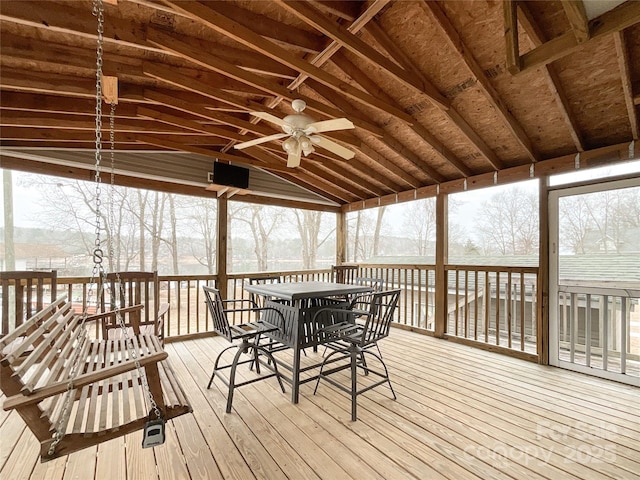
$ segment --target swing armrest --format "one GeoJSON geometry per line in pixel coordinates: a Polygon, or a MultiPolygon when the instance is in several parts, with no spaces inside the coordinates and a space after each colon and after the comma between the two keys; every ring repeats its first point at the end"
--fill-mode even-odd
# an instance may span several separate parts
{"type": "Polygon", "coordinates": [[[105,340],[108,338],[108,331],[112,329],[120,329],[117,319],[118,314],[123,317],[125,325],[132,328],[135,335],[139,335],[142,312],[145,305],[141,304],[125,307],[92,315],[87,317],[87,321],[97,321],[101,322],[102,335],[105,340]]]}
{"type": "MultiPolygon", "coordinates": [[[[3,410],[9,410],[32,404],[36,404],[47,398],[63,393],[68,389],[68,381],[58,381],[40,388],[35,389],[31,394],[24,392],[7,398],[3,405],[3,410]]],[[[136,368],[135,360],[129,360],[124,362],[112,365],[84,374],[78,375],[73,383],[75,389],[83,387],[102,380],[116,376],[136,368]]],[[[139,364],[142,366],[149,364],[157,363],[167,358],[168,354],[162,350],[139,359],[139,364]]]]}

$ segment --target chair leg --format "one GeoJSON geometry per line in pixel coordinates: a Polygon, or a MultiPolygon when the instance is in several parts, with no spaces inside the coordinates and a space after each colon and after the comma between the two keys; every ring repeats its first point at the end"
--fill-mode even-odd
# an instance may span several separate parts
{"type": "Polygon", "coordinates": [[[285,393],[285,388],[278,370],[277,364],[271,352],[261,346],[254,345],[253,347],[256,357],[256,369],[259,374],[259,366],[257,358],[258,358],[258,350],[264,352],[268,359],[268,364],[273,363],[274,371],[276,377],[283,393],[285,393]]]}
{"type": "Polygon", "coordinates": [[[234,392],[235,386],[235,378],[237,367],[238,361],[241,355],[248,350],[248,345],[244,342],[238,346],[238,351],[234,357],[231,367],[229,378],[229,385],[228,396],[227,400],[226,413],[231,413],[234,392]]]}
{"type": "Polygon", "coordinates": [[[315,395],[321,379],[323,370],[328,360],[334,355],[338,353],[344,353],[348,350],[336,350],[331,353],[331,354],[324,358],[324,359],[320,367],[320,369],[316,383],[313,394],[315,395]]]}
{"type": "Polygon", "coordinates": [[[384,370],[384,378],[386,379],[391,391],[394,400],[398,400],[397,399],[396,395],[389,378],[388,370],[385,363],[382,358],[382,357],[373,352],[369,351],[362,351],[362,354],[366,353],[371,355],[378,359],[382,366],[384,370]]]}
{"type": "Polygon", "coordinates": [[[214,379],[218,366],[219,361],[223,354],[227,351],[234,348],[238,348],[238,346],[236,345],[232,345],[222,350],[216,358],[214,365],[213,372],[210,378],[210,380],[207,386],[207,389],[210,389],[214,379]]]}
{"type": "Polygon", "coordinates": [[[359,354],[356,348],[351,348],[351,399],[352,403],[351,414],[351,420],[356,422],[357,418],[357,397],[358,393],[357,388],[357,361],[359,354]]]}

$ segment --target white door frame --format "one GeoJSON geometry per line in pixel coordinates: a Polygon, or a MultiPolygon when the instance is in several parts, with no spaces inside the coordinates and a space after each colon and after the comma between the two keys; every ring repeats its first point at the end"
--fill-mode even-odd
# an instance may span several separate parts
{"type": "Polygon", "coordinates": [[[633,385],[640,386],[640,378],[576,364],[559,359],[558,317],[559,305],[558,285],[559,273],[559,198],[582,194],[592,193],[630,187],[640,187],[640,178],[636,177],[608,181],[604,180],[599,183],[590,183],[576,186],[556,187],[549,191],[548,198],[548,208],[549,216],[548,220],[549,236],[549,363],[555,366],[572,370],[633,385]]]}

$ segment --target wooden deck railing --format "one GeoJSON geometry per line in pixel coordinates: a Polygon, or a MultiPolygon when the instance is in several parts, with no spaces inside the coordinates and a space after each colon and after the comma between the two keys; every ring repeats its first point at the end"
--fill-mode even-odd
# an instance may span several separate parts
{"type": "MultiPolygon", "coordinates": [[[[448,310],[446,314],[446,332],[448,336],[535,354],[537,329],[537,267],[510,267],[450,265],[446,267],[448,279],[448,310]]],[[[400,288],[401,294],[394,323],[414,329],[433,332],[435,325],[435,265],[373,264],[360,264],[359,277],[382,279],[384,289],[400,288]]],[[[217,286],[217,275],[195,275],[191,276],[171,275],[159,277],[160,302],[168,302],[172,305],[165,321],[165,335],[167,339],[211,333],[211,325],[202,294],[202,285],[217,286]]],[[[299,271],[228,274],[228,298],[249,298],[243,287],[250,277],[281,275],[283,281],[331,280],[329,268],[299,271]]],[[[88,294],[91,289],[88,277],[58,277],[58,291],[67,293],[77,311],[95,311],[95,290],[91,299],[88,294]]],[[[238,324],[247,319],[239,316],[230,320],[238,324]]]]}
{"type": "Polygon", "coordinates": [[[593,287],[575,282],[559,286],[558,327],[559,360],[607,371],[640,377],[640,292],[637,288],[609,287],[593,287]]]}
{"type": "Polygon", "coordinates": [[[537,295],[538,267],[514,267],[447,265],[446,269],[448,281],[448,306],[446,330],[448,335],[524,352],[536,354],[537,341],[538,300],[537,295]]]}

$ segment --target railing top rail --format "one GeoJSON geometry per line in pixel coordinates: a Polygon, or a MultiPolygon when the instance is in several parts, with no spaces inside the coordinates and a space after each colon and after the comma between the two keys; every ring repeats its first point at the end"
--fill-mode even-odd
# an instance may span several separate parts
{"type": "Polygon", "coordinates": [[[434,269],[436,268],[435,264],[398,264],[400,263],[392,264],[372,264],[360,263],[359,265],[360,269],[378,268],[379,269],[434,269]]]}
{"type": "Polygon", "coordinates": [[[539,267],[531,266],[508,266],[486,265],[452,265],[448,264],[444,266],[446,270],[457,271],[477,271],[500,272],[509,272],[524,273],[539,274],[539,267]]]}
{"type": "Polygon", "coordinates": [[[600,295],[617,296],[621,297],[640,298],[640,287],[636,283],[635,288],[615,287],[611,287],[603,285],[598,286],[572,285],[562,284],[558,286],[558,291],[562,293],[583,294],[600,295]]]}

